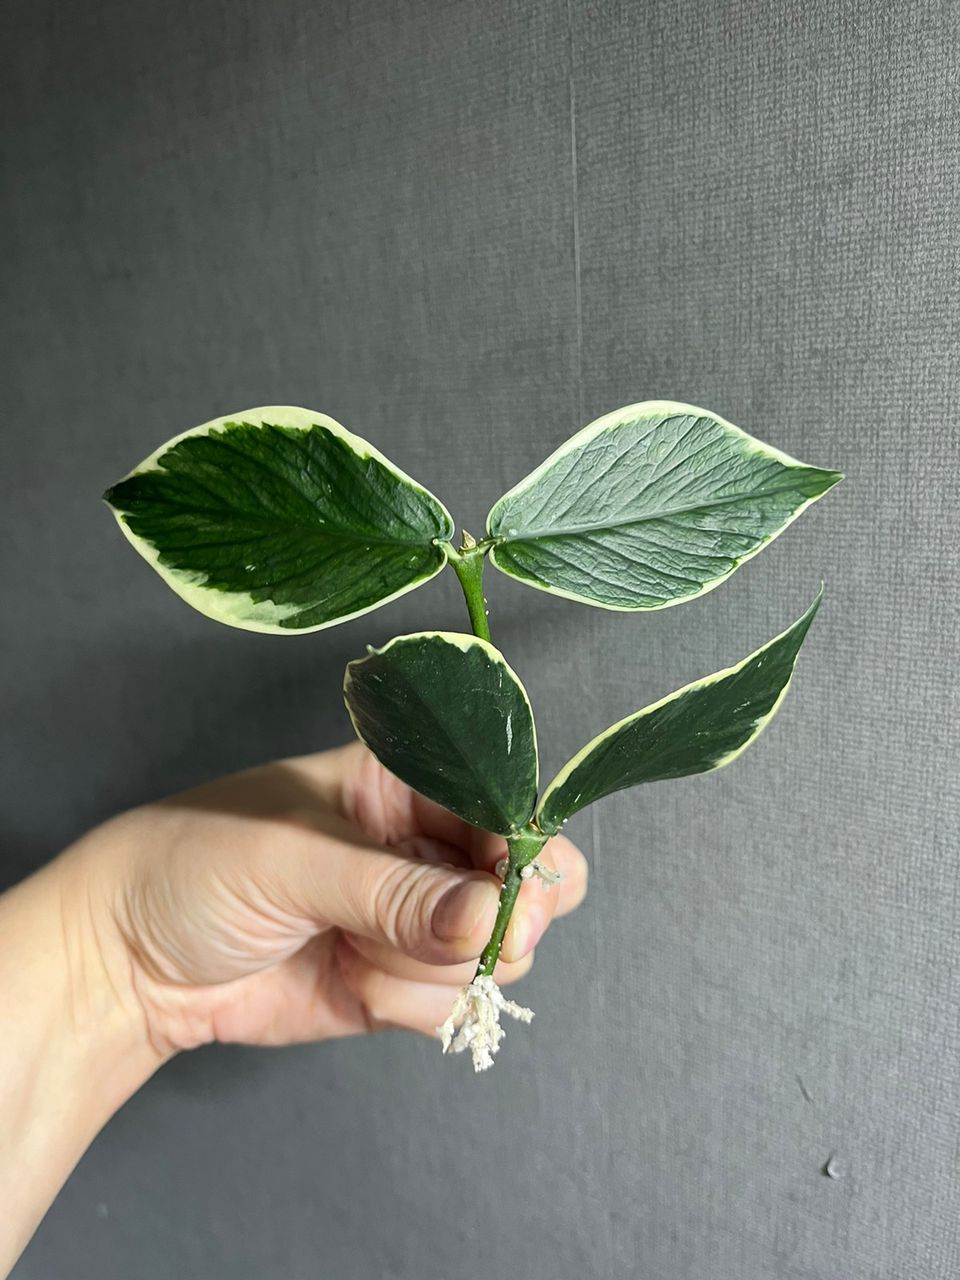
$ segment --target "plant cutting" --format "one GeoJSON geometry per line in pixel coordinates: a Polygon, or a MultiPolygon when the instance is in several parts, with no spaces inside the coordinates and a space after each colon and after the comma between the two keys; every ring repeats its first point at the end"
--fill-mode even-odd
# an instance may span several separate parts
{"type": "Polygon", "coordinates": [[[538,858],[548,839],[582,808],[628,786],[717,770],[741,755],[773,718],[787,691],[801,646],[820,604],[823,589],[794,623],[740,662],[682,688],[606,728],[580,750],[541,791],[534,716],[523,684],[492,640],[484,594],[485,565],[541,591],[605,609],[638,613],[682,604],[719,586],[843,477],[838,472],[805,465],[705,410],[675,402],[652,401],[621,408],[581,430],[492,506],[481,539],[465,533],[455,546],[455,524],[445,505],[370,445],[321,413],[287,406],[260,408],[216,419],[168,441],[104,495],[125,535],[175,592],[200,612],[230,626],[277,635],[320,630],[374,610],[452,567],[463,590],[472,633],[425,630],[393,639],[347,665],[343,696],[357,734],[386,768],[415,790],[506,842],[498,916],[471,983],[461,991],[440,1034],[445,1052],[470,1050],[476,1071],[490,1067],[503,1039],[502,1013],[529,1022],[532,1012],[504,998],[494,979],[495,966],[522,883],[535,876],[549,885],[555,874],[538,858]]]}

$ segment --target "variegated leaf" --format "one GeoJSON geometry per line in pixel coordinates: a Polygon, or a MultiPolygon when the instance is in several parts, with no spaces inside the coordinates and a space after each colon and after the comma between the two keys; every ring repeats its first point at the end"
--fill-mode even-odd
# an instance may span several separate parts
{"type": "Polygon", "coordinates": [[[104,495],[127,538],[176,593],[201,612],[218,621],[249,630],[282,634],[317,630],[362,614],[416,587],[438,573],[447,561],[443,545],[454,533],[453,521],[443,504],[367,443],[324,415],[296,407],[282,406],[254,409],[220,418],[173,438],[104,495]]]}
{"type": "Polygon", "coordinates": [[[492,563],[504,573],[545,591],[613,610],[651,610],[677,604],[715,588],[788,526],[801,512],[842,478],[837,472],[804,465],[702,408],[657,400],[629,406],[601,418],[576,435],[496,503],[488,518],[492,563]]]}
{"type": "Polygon", "coordinates": [[[555,832],[567,818],[590,803],[626,787],[716,770],[732,762],[755,740],[777,712],[788,689],[799,650],[821,602],[822,590],[798,622],[735,666],[688,685],[608,728],[575,755],[546,788],[538,809],[537,822],[544,832],[555,832]]]}
{"type": "Polygon", "coordinates": [[[399,637],[347,666],[343,694],[357,734],[386,768],[414,789],[477,826],[506,836],[528,823],[535,807],[538,775],[536,737],[532,713],[525,689],[498,650],[484,640],[458,633],[426,632],[399,637]]]}

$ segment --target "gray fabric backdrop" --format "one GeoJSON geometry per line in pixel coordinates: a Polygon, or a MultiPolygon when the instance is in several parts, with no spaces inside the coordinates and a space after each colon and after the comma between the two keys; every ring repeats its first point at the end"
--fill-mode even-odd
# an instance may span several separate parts
{"type": "Polygon", "coordinates": [[[951,1277],[960,1273],[957,658],[960,144],[957,4],[529,0],[200,0],[11,0],[2,8],[6,407],[0,449],[2,880],[9,883],[110,811],[263,758],[326,746],[349,735],[337,688],[344,660],[402,630],[464,624],[452,576],[338,631],[283,640],[221,629],[185,608],[133,555],[98,502],[99,490],[170,434],[228,410],[281,401],[323,409],[377,443],[477,530],[490,502],[587,419],[633,399],[670,396],[711,407],[808,462],[844,468],[849,480],[725,587],[686,607],[640,618],[602,613],[491,581],[497,635],[533,693],[548,771],[601,726],[685,681],[737,659],[796,617],[824,577],[828,593],[787,705],[760,745],[725,773],[618,796],[572,826],[594,865],[590,902],[546,942],[524,992],[539,1013],[486,1078],[403,1035],[284,1051],[206,1050],[173,1063],[116,1118],[82,1163],[15,1272],[17,1280],[444,1280],[514,1274],[529,1280],[838,1280],[951,1277]]]}

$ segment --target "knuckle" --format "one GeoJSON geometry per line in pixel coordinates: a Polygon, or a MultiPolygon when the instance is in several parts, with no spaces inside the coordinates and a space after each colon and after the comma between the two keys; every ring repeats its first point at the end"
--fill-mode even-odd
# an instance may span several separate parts
{"type": "Polygon", "coordinates": [[[427,890],[430,870],[422,864],[397,859],[381,875],[373,901],[375,924],[390,944],[405,952],[416,951],[423,937],[429,934],[432,905],[431,896],[427,890]]]}

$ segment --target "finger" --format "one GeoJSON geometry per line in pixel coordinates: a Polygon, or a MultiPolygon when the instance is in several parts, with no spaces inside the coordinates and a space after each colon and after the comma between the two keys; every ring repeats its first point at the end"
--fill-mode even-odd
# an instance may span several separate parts
{"type": "MultiPolygon", "coordinates": [[[[331,756],[340,760],[347,831],[354,822],[397,845],[408,860],[471,866],[491,872],[507,851],[504,838],[478,830],[411,790],[385,771],[368,750],[356,744],[318,758],[325,766],[331,756]]],[[[329,920],[372,938],[383,937],[405,953],[428,962],[448,964],[478,955],[486,941],[482,928],[491,929],[489,888],[483,908],[470,920],[471,891],[464,889],[459,907],[449,900],[440,914],[448,913],[462,925],[450,934],[451,922],[438,919],[431,931],[441,937],[425,937],[424,915],[440,885],[430,886],[438,877],[421,876],[418,890],[411,885],[412,872],[372,870],[384,900],[370,918],[355,925],[349,913],[329,916],[329,920]],[[453,947],[437,947],[437,942],[453,942],[453,947]]],[[[561,871],[564,879],[545,893],[543,883],[535,880],[524,885],[501,951],[506,961],[517,962],[536,945],[555,913],[565,914],[581,902],[586,891],[587,871],[582,853],[564,836],[551,838],[540,855],[542,862],[561,871]]],[[[478,907],[483,891],[475,887],[472,902],[478,907]]],[[[311,757],[295,763],[305,768],[313,768],[311,757]]],[[[333,897],[338,886],[328,886],[333,897]]]]}
{"type": "MultiPolygon", "coordinates": [[[[446,966],[429,965],[398,952],[379,942],[348,933],[345,937],[350,946],[372,965],[393,976],[429,984],[438,984],[456,988],[466,985],[473,979],[476,969],[476,961],[446,966]]],[[[505,986],[517,981],[528,973],[532,967],[534,958],[532,950],[516,963],[499,962],[493,974],[499,986],[505,986]]]]}
{"type": "Polygon", "coordinates": [[[502,959],[509,963],[517,963],[538,944],[553,918],[559,898],[554,890],[547,891],[542,882],[533,877],[522,884],[514,911],[506,932],[500,954],[502,959]]]}
{"type": "Polygon", "coordinates": [[[431,851],[421,844],[418,857],[365,843],[350,824],[338,818],[318,834],[305,824],[291,827],[283,848],[272,848],[269,869],[271,897],[317,927],[334,925],[385,944],[427,964],[451,965],[478,957],[492,931],[498,905],[500,885],[494,877],[481,871],[443,865],[423,859],[431,851]]]}
{"type": "Polygon", "coordinates": [[[561,872],[563,878],[557,885],[548,885],[534,875],[522,885],[515,910],[504,938],[501,956],[507,962],[516,962],[537,946],[555,916],[566,914],[574,909],[585,897],[587,885],[587,867],[584,857],[572,842],[561,836],[550,839],[536,859],[547,867],[561,872]]]}
{"type": "Polygon", "coordinates": [[[390,846],[400,854],[435,865],[471,870],[475,869],[462,848],[448,843],[440,839],[425,835],[416,835],[405,838],[390,846]]]}
{"type": "MultiPolygon", "coordinates": [[[[506,962],[517,963],[536,947],[555,915],[571,910],[581,900],[586,890],[586,863],[579,851],[569,841],[563,840],[560,852],[570,880],[565,896],[562,891],[565,881],[553,886],[533,877],[523,884],[504,939],[501,955],[506,962]]],[[[424,837],[415,837],[400,843],[398,851],[429,862],[451,866],[453,854],[450,845],[424,837]]],[[[556,853],[551,840],[537,858],[550,869],[558,870],[556,853]]],[[[477,832],[492,845],[498,838],[487,833],[477,832]]]]}
{"type": "Polygon", "coordinates": [[[344,940],[337,950],[337,960],[344,983],[365,1008],[372,1030],[395,1027],[416,1031],[435,1039],[439,1027],[449,1015],[454,1001],[454,993],[448,985],[422,983],[388,974],[371,964],[344,940]]]}
{"type": "Polygon", "coordinates": [[[393,846],[408,837],[422,835],[442,841],[461,850],[466,850],[469,825],[446,809],[413,790],[383,767],[366,745],[356,742],[345,747],[313,757],[304,757],[295,763],[310,774],[333,770],[338,781],[335,806],[341,814],[379,842],[393,846]]]}
{"type": "MultiPolygon", "coordinates": [[[[517,963],[535,948],[555,916],[567,913],[582,901],[586,891],[586,860],[576,847],[562,836],[547,842],[537,860],[552,870],[560,870],[563,878],[557,885],[547,884],[534,876],[522,886],[501,950],[501,956],[506,962],[517,963]]],[[[401,842],[398,851],[428,862],[451,866],[456,855],[448,844],[425,837],[415,837],[401,842]]],[[[499,837],[477,831],[477,836],[486,837],[488,845],[494,846],[499,837]]]]}
{"type": "MultiPolygon", "coordinates": [[[[549,868],[560,872],[562,878],[556,885],[546,884],[537,877],[531,877],[522,887],[501,950],[501,956],[507,963],[517,963],[536,947],[555,916],[566,915],[580,904],[586,895],[588,874],[586,860],[578,848],[565,836],[557,836],[547,842],[536,860],[549,868]]],[[[501,837],[469,827],[470,859],[479,867],[493,869],[507,851],[506,841],[501,837]]],[[[426,861],[456,865],[457,851],[443,841],[420,836],[402,841],[397,850],[426,861]]]]}
{"type": "MultiPolygon", "coordinates": [[[[508,851],[504,837],[482,831],[411,789],[387,772],[366,747],[357,742],[337,750],[291,762],[327,780],[332,772],[339,780],[339,810],[380,843],[401,846],[420,836],[442,843],[449,851],[445,861],[492,872],[508,851]]],[[[558,835],[549,840],[540,856],[563,875],[554,914],[564,915],[582,903],[587,888],[587,865],[582,853],[566,836],[558,835]]]]}
{"type": "MultiPolygon", "coordinates": [[[[577,846],[564,835],[556,835],[547,840],[537,859],[561,873],[563,879],[560,883],[561,897],[567,900],[563,909],[557,914],[564,914],[581,903],[586,891],[587,865],[584,856],[577,846]]],[[[505,838],[473,828],[468,844],[473,866],[495,873],[496,866],[508,852],[505,838]]]]}
{"type": "Polygon", "coordinates": [[[549,839],[538,859],[560,873],[563,878],[547,892],[557,893],[555,913],[557,917],[564,916],[578,907],[585,900],[588,884],[588,865],[585,857],[578,847],[565,836],[559,835],[549,839]]]}

